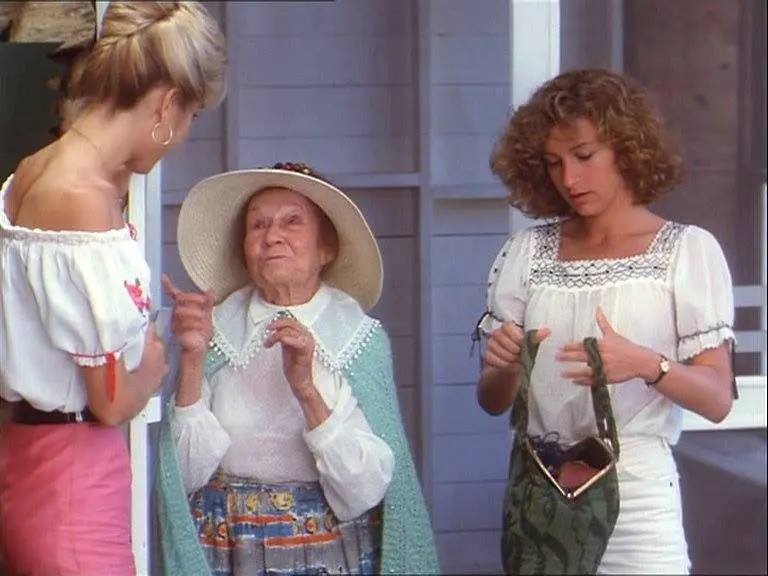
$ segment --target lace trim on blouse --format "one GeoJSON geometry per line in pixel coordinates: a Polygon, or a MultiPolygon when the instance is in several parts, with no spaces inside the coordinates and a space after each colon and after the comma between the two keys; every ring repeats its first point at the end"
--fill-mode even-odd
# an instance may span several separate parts
{"type": "MultiPolygon", "coordinates": [[[[314,329],[308,328],[316,343],[314,355],[316,359],[330,371],[336,374],[345,374],[352,362],[359,357],[371,339],[376,328],[380,326],[380,322],[372,318],[366,318],[354,333],[347,344],[339,353],[335,353],[323,344],[322,336],[314,329]]],[[[222,358],[228,365],[237,370],[245,368],[253,358],[257,354],[263,349],[263,345],[269,334],[266,326],[281,316],[277,313],[270,319],[263,321],[260,327],[254,331],[244,348],[239,353],[221,332],[216,331],[210,346],[216,355],[222,358]]]]}
{"type": "Polygon", "coordinates": [[[585,260],[560,260],[559,255],[562,236],[559,222],[538,227],[533,230],[533,246],[529,279],[530,286],[552,286],[560,288],[590,288],[622,283],[636,279],[651,279],[661,281],[666,280],[673,259],[686,227],[680,224],[668,221],[658,231],[645,253],[624,258],[585,260]]]}
{"type": "Polygon", "coordinates": [[[711,350],[719,348],[724,342],[731,342],[732,347],[735,342],[735,336],[732,326],[725,322],[720,322],[710,328],[686,335],[680,337],[678,347],[678,361],[684,362],[696,356],[706,350],[711,350]]]}
{"type": "MultiPolygon", "coordinates": [[[[350,297],[339,291],[334,291],[335,295],[311,326],[304,325],[315,340],[315,358],[332,373],[342,375],[348,371],[352,363],[359,357],[370,342],[377,328],[381,326],[379,321],[366,315],[350,297]]],[[[244,298],[250,292],[248,288],[232,295],[231,300],[219,305],[236,310],[243,308],[238,315],[245,326],[238,327],[232,324],[232,316],[225,316],[220,320],[214,315],[214,336],[210,345],[215,358],[209,361],[213,367],[223,361],[236,371],[245,368],[262,349],[265,341],[269,335],[268,327],[271,322],[281,317],[281,311],[277,312],[255,324],[251,324],[246,318],[247,302],[244,298]]],[[[333,290],[325,286],[323,290],[333,290]]]]}

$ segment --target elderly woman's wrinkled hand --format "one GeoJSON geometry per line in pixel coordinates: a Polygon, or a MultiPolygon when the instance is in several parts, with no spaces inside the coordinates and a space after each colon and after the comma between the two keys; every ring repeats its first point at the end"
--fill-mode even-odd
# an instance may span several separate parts
{"type": "Polygon", "coordinates": [[[167,276],[163,274],[163,282],[166,293],[173,301],[173,309],[171,323],[171,330],[178,341],[183,351],[187,353],[203,355],[207,352],[209,344],[213,336],[213,318],[214,296],[210,290],[202,294],[198,293],[183,292],[175,286],[167,276]]]}
{"type": "Polygon", "coordinates": [[[312,378],[312,369],[315,344],[314,338],[298,320],[291,319],[273,321],[268,327],[272,332],[265,341],[264,346],[269,348],[280,342],[282,347],[283,369],[285,375],[295,394],[299,394],[306,389],[314,386],[312,378]]]}

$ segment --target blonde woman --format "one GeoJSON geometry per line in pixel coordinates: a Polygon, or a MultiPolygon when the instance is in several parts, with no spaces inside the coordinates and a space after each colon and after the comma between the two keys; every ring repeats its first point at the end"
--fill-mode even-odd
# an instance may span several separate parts
{"type": "Polygon", "coordinates": [[[150,323],[149,270],[133,230],[125,225],[122,209],[126,200],[126,179],[130,172],[147,173],[163,156],[186,137],[194,114],[223,98],[225,59],[222,36],[215,22],[199,2],[112,2],[105,15],[102,37],[79,64],[68,94],[84,106],[64,137],[23,160],[0,190],[0,247],[2,254],[0,303],[0,397],[11,405],[11,419],[0,435],[0,545],[9,573],[30,576],[127,576],[136,574],[130,544],[130,471],[128,453],[119,427],[142,410],[167,371],[162,344],[150,323]]]}

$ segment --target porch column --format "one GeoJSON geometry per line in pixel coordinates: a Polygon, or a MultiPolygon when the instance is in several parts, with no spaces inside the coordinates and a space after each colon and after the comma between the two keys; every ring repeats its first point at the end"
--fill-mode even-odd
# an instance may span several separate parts
{"type": "MultiPolygon", "coordinates": [[[[525,102],[539,85],[558,74],[560,70],[560,0],[510,0],[510,40],[511,44],[510,57],[510,108],[515,109],[525,102]]],[[[514,208],[509,208],[510,233],[514,233],[529,226],[533,221],[514,208]]]]}

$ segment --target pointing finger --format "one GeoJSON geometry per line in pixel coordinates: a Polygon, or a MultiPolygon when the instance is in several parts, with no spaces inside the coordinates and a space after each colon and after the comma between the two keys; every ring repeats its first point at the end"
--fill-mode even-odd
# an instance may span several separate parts
{"type": "Polygon", "coordinates": [[[539,328],[533,338],[536,343],[540,343],[550,336],[551,332],[550,328],[539,328]]]}
{"type": "Polygon", "coordinates": [[[166,294],[170,297],[175,299],[181,292],[172,282],[168,276],[169,275],[163,274],[162,278],[162,282],[165,289],[166,294]]]}

